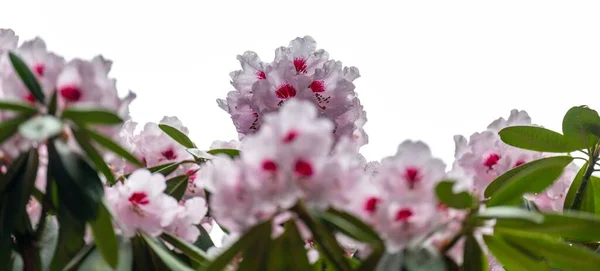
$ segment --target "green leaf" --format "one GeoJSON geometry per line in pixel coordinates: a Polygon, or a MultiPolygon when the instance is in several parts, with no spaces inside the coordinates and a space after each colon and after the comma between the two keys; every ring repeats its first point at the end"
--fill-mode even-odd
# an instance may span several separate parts
{"type": "Polygon", "coordinates": [[[559,268],[566,270],[596,270],[600,265],[600,255],[595,254],[592,250],[576,244],[570,244],[560,240],[543,235],[520,231],[508,230],[500,230],[496,233],[500,235],[504,239],[520,246],[545,258],[552,267],[559,268]]]}
{"type": "Polygon", "coordinates": [[[81,264],[77,270],[82,271],[128,271],[133,270],[132,267],[133,255],[130,241],[126,239],[120,238],[118,245],[115,253],[118,254],[119,262],[117,266],[113,267],[108,264],[103,257],[101,252],[97,249],[94,249],[85,259],[81,264]]]}
{"type": "Polygon", "coordinates": [[[72,270],[76,270],[78,266],[79,266],[85,261],[86,261],[88,256],[93,252],[98,255],[95,257],[99,259],[107,265],[104,260],[100,254],[96,249],[95,251],[95,247],[92,243],[91,245],[87,245],[82,248],[75,256],[73,256],[66,266],[62,269],[63,271],[72,270]]]}
{"type": "Polygon", "coordinates": [[[375,244],[384,245],[378,234],[371,227],[367,225],[359,219],[345,212],[338,211],[333,209],[331,209],[326,212],[317,214],[318,218],[319,218],[329,223],[337,230],[354,239],[358,241],[375,244]]]}
{"type": "Polygon", "coordinates": [[[251,247],[256,241],[266,237],[261,235],[262,232],[266,231],[266,227],[272,228],[272,222],[273,221],[269,220],[264,222],[253,227],[244,234],[232,245],[225,251],[220,254],[217,258],[212,261],[205,271],[220,271],[224,270],[239,253],[251,247]]]}
{"type": "Polygon", "coordinates": [[[55,115],[57,110],[58,105],[57,104],[57,99],[58,91],[56,90],[54,90],[50,99],[50,102],[48,106],[48,114],[51,115],[55,115]]]}
{"type": "Polygon", "coordinates": [[[109,167],[104,160],[102,156],[90,142],[90,139],[85,132],[82,132],[77,128],[73,129],[73,134],[78,144],[85,153],[90,160],[94,165],[96,169],[102,173],[105,177],[109,185],[114,185],[116,182],[116,180],[111,169],[109,167]]]}
{"type": "Polygon", "coordinates": [[[31,115],[35,114],[39,111],[37,109],[29,104],[20,102],[0,101],[0,110],[5,110],[23,113],[31,115]]]}
{"type": "Polygon", "coordinates": [[[521,271],[544,270],[548,270],[547,266],[544,263],[530,257],[517,248],[513,246],[500,237],[495,235],[494,236],[484,235],[483,237],[488,248],[496,259],[503,265],[505,269],[513,271],[521,271]]]}
{"type": "Polygon", "coordinates": [[[101,202],[99,209],[96,219],[90,222],[95,244],[105,260],[112,268],[116,268],[119,262],[119,248],[116,236],[113,227],[111,219],[111,215],[104,204],[101,202]]]}
{"type": "Polygon", "coordinates": [[[210,237],[210,235],[202,225],[197,226],[200,231],[200,236],[193,245],[199,248],[203,250],[201,251],[206,251],[210,248],[215,246],[215,244],[210,237]]]}
{"type": "Polygon", "coordinates": [[[133,266],[132,270],[157,271],[170,270],[157,255],[149,246],[142,236],[138,235],[131,239],[132,243],[133,261],[133,266]]]}
{"type": "Polygon", "coordinates": [[[463,267],[463,271],[488,271],[488,261],[486,255],[482,252],[481,248],[478,243],[474,236],[470,235],[467,235],[464,247],[464,254],[463,258],[464,260],[463,267]]]}
{"type": "Polygon", "coordinates": [[[104,194],[104,187],[96,171],[79,155],[73,152],[62,142],[55,140],[48,143],[49,167],[49,173],[55,181],[58,191],[60,208],[66,208],[74,217],[83,221],[89,221],[95,218],[98,212],[99,206],[104,194]]]}
{"type": "Polygon", "coordinates": [[[86,228],[84,222],[74,217],[73,215],[69,214],[67,210],[63,209],[59,209],[58,218],[59,225],[60,225],[59,229],[58,244],[57,242],[55,253],[50,266],[50,270],[61,270],[69,264],[73,258],[77,257],[85,244],[84,240],[84,236],[86,228]]]}
{"type": "Polygon", "coordinates": [[[274,239],[270,254],[268,271],[277,271],[281,270],[298,271],[311,270],[311,266],[308,259],[306,250],[304,247],[305,243],[298,229],[294,220],[288,220],[284,226],[285,230],[283,234],[275,240],[274,239]]]}
{"type": "Polygon", "coordinates": [[[597,112],[584,106],[579,106],[575,107],[572,107],[565,115],[563,119],[562,128],[564,136],[571,142],[580,149],[584,149],[595,145],[598,141],[598,136],[596,136],[598,129],[600,126],[600,117],[597,112]]]}
{"type": "Polygon", "coordinates": [[[165,191],[165,193],[173,197],[177,200],[180,201],[183,196],[188,186],[189,175],[180,175],[167,180],[166,183],[167,183],[167,187],[165,191]]]}
{"type": "Polygon", "coordinates": [[[487,208],[481,212],[477,214],[477,218],[490,219],[513,219],[524,220],[539,224],[544,221],[544,216],[540,213],[528,211],[520,208],[499,206],[500,207],[493,207],[487,208]]]}
{"type": "Polygon", "coordinates": [[[53,116],[47,115],[42,115],[30,119],[19,126],[19,131],[22,136],[33,141],[40,142],[59,134],[62,132],[63,125],[62,122],[53,116]]]}
{"type": "Polygon", "coordinates": [[[588,165],[587,161],[580,169],[572,182],[565,199],[563,210],[569,210],[570,206],[572,206],[576,194],[578,189],[582,182],[583,178],[584,175],[588,165]]]}
{"type": "Polygon", "coordinates": [[[240,155],[240,151],[235,149],[213,149],[206,152],[213,155],[222,154],[224,154],[228,156],[233,159],[239,156],[240,155]]]}
{"type": "Polygon", "coordinates": [[[205,252],[191,244],[171,234],[167,233],[163,233],[160,238],[169,243],[174,247],[178,249],[192,260],[198,263],[203,268],[209,265],[209,261],[205,252]]]}
{"type": "Polygon", "coordinates": [[[2,143],[6,140],[8,139],[15,134],[18,130],[20,125],[26,121],[31,116],[27,114],[23,114],[9,120],[4,121],[0,122],[0,143],[2,143]]]}
{"type": "Polygon", "coordinates": [[[345,253],[341,246],[340,246],[332,232],[324,225],[316,221],[306,210],[302,203],[298,202],[292,209],[298,216],[300,220],[302,220],[313,234],[313,239],[316,243],[318,248],[321,253],[337,270],[345,271],[352,270],[348,263],[344,258],[345,253]]]}
{"type": "Polygon", "coordinates": [[[573,157],[567,156],[557,156],[537,160],[517,167],[503,174],[490,183],[485,191],[485,197],[492,197],[487,203],[488,206],[493,206],[500,205],[509,201],[521,198],[526,193],[538,193],[544,190],[552,184],[562,173],[565,166],[572,162],[573,157]]]}
{"type": "Polygon", "coordinates": [[[388,253],[384,254],[376,269],[374,270],[379,271],[402,270],[402,268],[404,264],[404,256],[402,252],[397,253],[393,254],[388,253]]]}
{"type": "Polygon", "coordinates": [[[24,84],[32,95],[34,96],[36,100],[42,104],[45,104],[45,96],[40,85],[35,76],[31,71],[27,65],[22,59],[12,52],[8,52],[9,56],[11,62],[14,69],[21,79],[24,84]]]}
{"type": "Polygon", "coordinates": [[[523,149],[543,152],[562,153],[567,153],[581,149],[581,146],[573,145],[567,138],[561,134],[541,127],[531,126],[512,126],[502,129],[499,133],[500,137],[503,142],[509,145],[523,149]]]}
{"type": "Polygon", "coordinates": [[[173,127],[165,124],[159,124],[160,129],[181,145],[187,148],[194,148],[196,147],[194,143],[190,140],[188,136],[183,133],[176,128],[173,127]]]}
{"type": "Polygon", "coordinates": [[[211,159],[215,157],[207,152],[200,150],[196,148],[189,148],[185,150],[192,155],[197,159],[211,159]]]}
{"type": "Polygon", "coordinates": [[[404,264],[406,269],[410,271],[446,271],[446,266],[445,259],[439,254],[429,250],[422,248],[420,249],[410,249],[405,251],[406,254],[404,260],[404,264]]]}
{"type": "Polygon", "coordinates": [[[88,136],[97,143],[108,150],[118,155],[126,160],[131,163],[138,166],[144,166],[137,158],[118,144],[109,138],[105,136],[90,129],[85,128],[81,127],[83,129],[79,130],[83,132],[88,136]]]}
{"type": "Polygon", "coordinates": [[[443,204],[451,208],[458,209],[467,209],[472,208],[477,205],[477,201],[473,198],[471,194],[465,191],[457,193],[453,193],[453,188],[455,181],[449,180],[439,182],[435,189],[437,197],[443,204]]]}
{"type": "Polygon", "coordinates": [[[69,108],[64,110],[61,116],[63,119],[67,119],[71,120],[76,123],[83,124],[93,124],[110,125],[114,125],[122,123],[123,119],[114,113],[108,111],[96,109],[85,109],[69,108]]]}
{"type": "Polygon", "coordinates": [[[172,270],[185,271],[192,271],[194,270],[183,263],[166,249],[165,247],[159,244],[157,240],[142,233],[142,237],[146,243],[156,254],[163,262],[164,264],[172,270]]]}
{"type": "Polygon", "coordinates": [[[600,218],[587,213],[571,211],[563,214],[557,213],[542,213],[544,219],[541,223],[520,219],[498,219],[495,225],[495,229],[510,229],[519,230],[542,233],[550,235],[564,238],[575,241],[590,242],[600,241],[600,218]]]}
{"type": "MultiPolygon", "coordinates": [[[[586,192],[586,197],[592,197],[595,199],[593,200],[594,206],[594,211],[596,214],[600,214],[600,196],[597,195],[600,195],[600,178],[592,175],[589,182],[588,187],[587,194],[586,192]]],[[[585,198],[584,199],[584,203],[586,203],[585,198]]],[[[587,202],[592,202],[591,200],[587,202]]]]}
{"type": "Polygon", "coordinates": [[[261,232],[256,235],[262,236],[256,240],[252,246],[246,248],[243,254],[243,258],[237,269],[239,271],[267,270],[269,263],[269,254],[271,246],[272,240],[271,236],[272,234],[272,227],[263,227],[261,232]]]}

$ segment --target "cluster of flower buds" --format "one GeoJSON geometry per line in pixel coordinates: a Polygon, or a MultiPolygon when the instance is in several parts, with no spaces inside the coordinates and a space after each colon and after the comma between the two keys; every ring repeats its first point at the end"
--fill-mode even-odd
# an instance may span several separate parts
{"type": "Polygon", "coordinates": [[[316,41],[308,35],[291,41],[288,47],[281,47],[276,50],[274,62],[268,63],[262,62],[256,53],[248,51],[238,57],[243,69],[230,73],[235,90],[228,93],[226,100],[218,99],[219,106],[229,113],[241,137],[254,133],[265,123],[264,116],[270,112],[277,111],[288,99],[295,98],[310,101],[318,108],[318,115],[329,119],[334,124],[333,131],[336,141],[344,137],[351,137],[355,143],[359,147],[367,143],[367,136],[362,128],[366,121],[366,114],[354,90],[355,86],[352,82],[361,75],[356,67],[343,67],[341,62],[329,59],[328,53],[321,49],[317,50],[316,41]]]}

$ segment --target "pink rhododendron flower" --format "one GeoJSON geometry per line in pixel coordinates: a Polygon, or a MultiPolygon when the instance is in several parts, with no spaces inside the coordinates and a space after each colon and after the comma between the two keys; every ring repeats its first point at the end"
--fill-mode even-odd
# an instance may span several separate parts
{"type": "Polygon", "coordinates": [[[319,116],[327,118],[335,123],[333,131],[336,141],[343,137],[352,138],[354,143],[359,147],[367,143],[368,137],[362,128],[366,121],[366,115],[356,95],[352,81],[360,76],[357,67],[343,67],[341,62],[328,59],[328,53],[321,49],[317,50],[316,41],[308,35],[291,41],[288,47],[281,47],[276,50],[275,60],[271,63],[265,63],[253,52],[249,51],[238,57],[243,69],[230,73],[235,91],[229,92],[226,100],[218,100],[219,106],[229,113],[241,137],[254,133],[264,124],[263,116],[270,112],[277,111],[288,99],[295,98],[309,101],[317,106],[319,116]]]}
{"type": "Polygon", "coordinates": [[[208,210],[205,199],[200,197],[196,197],[188,199],[181,203],[184,207],[176,215],[172,223],[165,228],[165,230],[182,239],[191,243],[195,242],[200,234],[198,227],[208,210]]]}
{"type": "Polygon", "coordinates": [[[113,209],[121,229],[124,236],[129,237],[133,236],[138,230],[153,236],[157,236],[161,234],[166,226],[170,225],[184,207],[179,205],[175,199],[163,193],[166,188],[166,182],[165,177],[160,174],[153,174],[145,169],[140,169],[133,172],[127,180],[123,183],[117,183],[115,186],[106,188],[106,199],[108,203],[113,209]]]}

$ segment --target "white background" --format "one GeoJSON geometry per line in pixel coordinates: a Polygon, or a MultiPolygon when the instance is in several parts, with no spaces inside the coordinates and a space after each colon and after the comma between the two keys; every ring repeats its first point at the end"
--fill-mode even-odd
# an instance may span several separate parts
{"type": "Polygon", "coordinates": [[[133,90],[139,95],[132,107],[132,116],[137,122],[158,121],[164,115],[176,115],[190,128],[192,139],[206,148],[213,141],[234,139],[236,134],[228,115],[217,107],[214,99],[225,96],[230,89],[228,73],[240,68],[235,56],[247,50],[254,50],[266,61],[272,61],[275,48],[284,45],[297,36],[311,35],[333,58],[360,69],[362,77],[356,81],[357,91],[368,113],[367,131],[371,142],[361,150],[371,161],[394,153],[398,143],[406,139],[422,139],[430,145],[434,153],[450,164],[454,149],[452,135],[467,134],[482,130],[493,120],[501,116],[507,117],[512,108],[526,109],[537,123],[559,131],[563,115],[570,106],[586,104],[600,109],[600,1],[375,1],[339,1],[325,0],[281,1],[171,0],[167,1],[97,0],[0,0],[0,27],[14,29],[23,38],[43,37],[51,50],[70,58],[76,56],[90,58],[98,53],[114,60],[112,76],[117,77],[121,91],[133,90]]]}

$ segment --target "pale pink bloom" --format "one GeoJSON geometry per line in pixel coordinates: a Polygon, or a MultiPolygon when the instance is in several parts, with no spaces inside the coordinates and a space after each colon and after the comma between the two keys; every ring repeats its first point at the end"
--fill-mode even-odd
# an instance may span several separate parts
{"type": "Polygon", "coordinates": [[[309,36],[299,37],[291,41],[290,42],[288,47],[281,47],[276,50],[275,55],[275,62],[289,62],[293,63],[293,71],[297,74],[303,74],[310,75],[326,61],[327,61],[329,56],[327,52],[321,49],[317,50],[317,43],[313,38],[309,36]]]}
{"type": "Polygon", "coordinates": [[[205,199],[200,197],[194,197],[196,198],[191,198],[181,203],[184,207],[176,216],[172,223],[165,228],[165,231],[170,233],[182,239],[191,243],[195,242],[200,234],[198,227],[208,210],[205,199]]]}
{"type": "MultiPolygon", "coordinates": [[[[193,158],[186,150],[186,148],[174,140],[168,135],[160,129],[158,124],[154,123],[147,123],[142,131],[133,138],[134,151],[148,167],[151,167],[173,162],[177,162],[193,158]]],[[[159,124],[165,124],[173,127],[185,134],[188,134],[188,129],[175,117],[164,117],[159,124]]],[[[185,172],[181,172],[183,175],[185,172]]]]}
{"type": "Polygon", "coordinates": [[[435,224],[435,205],[428,202],[407,202],[403,203],[390,203],[383,214],[382,221],[379,226],[379,231],[383,233],[387,251],[394,253],[399,251],[405,247],[409,242],[415,238],[421,237],[429,232],[435,224]]]}
{"type": "Polygon", "coordinates": [[[12,29],[0,29],[0,54],[4,54],[5,53],[9,50],[14,50],[17,46],[19,38],[12,29]]]}
{"type": "Polygon", "coordinates": [[[265,68],[267,64],[261,61],[258,55],[254,52],[250,51],[246,51],[243,55],[238,55],[237,58],[239,60],[242,67],[242,70],[235,71],[230,73],[230,76],[232,80],[231,84],[233,85],[235,89],[239,91],[243,94],[247,94],[251,93],[253,84],[259,80],[263,80],[266,79],[265,68]]]}
{"type": "Polygon", "coordinates": [[[158,236],[163,232],[163,228],[171,224],[183,207],[178,205],[177,201],[173,198],[163,193],[166,188],[166,182],[165,177],[160,174],[153,174],[145,169],[140,169],[133,172],[124,184],[119,182],[115,186],[106,188],[106,199],[108,203],[112,208],[118,221],[124,236],[129,237],[133,236],[137,231],[141,231],[153,236],[158,236]]]}
{"type": "Polygon", "coordinates": [[[233,140],[227,141],[215,140],[217,141],[213,141],[209,148],[210,150],[219,149],[235,149],[239,150],[241,147],[241,142],[237,140],[233,140]]]}
{"type": "Polygon", "coordinates": [[[36,227],[39,222],[41,217],[42,205],[33,197],[31,197],[28,202],[26,206],[26,211],[32,224],[33,228],[37,228],[36,227]]]}

